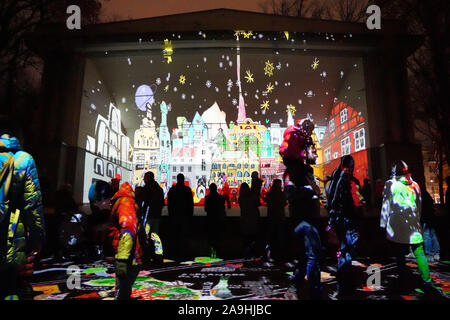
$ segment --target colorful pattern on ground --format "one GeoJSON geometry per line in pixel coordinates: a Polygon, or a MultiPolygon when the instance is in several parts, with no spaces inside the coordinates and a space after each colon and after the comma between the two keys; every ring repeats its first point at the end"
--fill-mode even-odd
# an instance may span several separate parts
{"type": "MultiPolygon", "coordinates": [[[[289,294],[288,289],[290,282],[289,278],[295,271],[295,261],[273,262],[269,263],[258,259],[248,260],[239,259],[231,260],[224,260],[216,258],[199,257],[184,263],[178,263],[167,261],[161,265],[141,270],[134,284],[131,298],[137,300],[267,300],[308,299],[306,285],[301,288],[297,296],[289,294]]],[[[116,281],[115,277],[114,262],[98,261],[86,264],[78,264],[72,261],[60,263],[46,261],[45,265],[37,266],[32,279],[33,294],[25,299],[44,300],[88,299],[105,300],[114,299],[116,281]],[[67,272],[69,267],[71,271],[75,265],[80,269],[77,273],[67,272]]],[[[415,262],[408,263],[408,286],[401,293],[396,293],[397,269],[393,258],[382,261],[374,261],[364,258],[354,260],[354,274],[359,285],[354,296],[346,298],[354,300],[416,300],[429,299],[421,288],[421,281],[415,262]],[[377,286],[370,284],[367,267],[379,267],[381,274],[381,285],[377,286]]],[[[322,264],[321,279],[325,299],[332,299],[337,286],[335,260],[327,260],[322,264]]],[[[446,295],[450,295],[450,265],[439,262],[429,264],[433,283],[446,295]]]]}

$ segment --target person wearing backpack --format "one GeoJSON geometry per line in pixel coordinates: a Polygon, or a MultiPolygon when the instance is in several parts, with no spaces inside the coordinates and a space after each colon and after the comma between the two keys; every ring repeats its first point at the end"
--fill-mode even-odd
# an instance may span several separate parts
{"type": "Polygon", "coordinates": [[[333,173],[333,181],[331,182],[329,198],[326,202],[329,202],[330,218],[330,224],[336,231],[340,244],[340,248],[337,254],[338,258],[338,268],[337,273],[338,289],[336,296],[344,297],[350,296],[356,292],[356,284],[353,275],[352,257],[354,256],[357,243],[359,239],[358,227],[362,206],[362,197],[359,192],[360,186],[359,182],[353,175],[355,163],[352,155],[345,155],[341,160],[340,167],[333,173]]]}
{"type": "Polygon", "coordinates": [[[126,182],[120,188],[112,198],[111,220],[111,224],[109,236],[112,238],[112,244],[115,252],[116,268],[116,291],[115,300],[126,300],[130,299],[133,285],[139,273],[142,263],[143,254],[140,242],[138,236],[138,217],[136,213],[138,207],[135,201],[135,195],[130,184],[126,182]]]}
{"type": "Polygon", "coordinates": [[[37,171],[33,156],[23,151],[18,140],[15,136],[18,132],[11,120],[6,117],[0,117],[0,251],[0,299],[18,299],[22,294],[22,285],[25,281],[26,277],[32,274],[34,260],[41,250],[45,241],[45,232],[42,199],[37,171]]]}

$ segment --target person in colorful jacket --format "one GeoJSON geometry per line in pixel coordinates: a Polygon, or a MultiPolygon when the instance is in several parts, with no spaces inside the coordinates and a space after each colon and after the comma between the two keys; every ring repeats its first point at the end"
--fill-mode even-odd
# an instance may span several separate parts
{"type": "Polygon", "coordinates": [[[431,278],[427,260],[424,251],[424,247],[423,232],[420,221],[421,217],[421,192],[419,186],[412,178],[407,165],[403,160],[394,162],[392,169],[392,174],[390,179],[385,184],[383,195],[382,207],[380,224],[381,228],[386,230],[386,237],[395,249],[399,275],[399,287],[400,291],[404,289],[406,268],[405,263],[405,256],[411,248],[416,258],[420,275],[423,281],[423,288],[425,293],[432,296],[444,297],[443,295],[433,284],[431,278]]]}
{"type": "Polygon", "coordinates": [[[138,208],[135,202],[135,195],[130,184],[126,182],[120,188],[112,198],[111,220],[110,235],[115,253],[116,267],[116,300],[125,300],[130,299],[133,285],[139,273],[143,255],[137,235],[138,229],[138,217],[136,213],[138,208]]]}
{"type": "Polygon", "coordinates": [[[337,253],[338,261],[337,279],[338,283],[338,287],[337,296],[343,297],[350,296],[356,292],[356,284],[353,275],[352,258],[355,254],[356,246],[359,238],[358,227],[358,221],[361,215],[362,203],[363,198],[360,193],[360,183],[353,175],[355,163],[352,155],[345,155],[341,160],[340,167],[335,172],[340,172],[335,188],[334,193],[330,195],[330,224],[335,230],[341,244],[339,252],[337,253]]]}
{"type": "Polygon", "coordinates": [[[2,177],[0,184],[0,202],[2,206],[0,212],[0,299],[18,299],[20,295],[19,290],[25,277],[31,275],[35,257],[41,250],[45,240],[45,232],[41,191],[36,167],[33,157],[29,154],[23,151],[15,135],[16,131],[8,119],[1,117],[0,122],[0,170],[2,177]],[[11,174],[8,178],[8,170],[11,174]]]}

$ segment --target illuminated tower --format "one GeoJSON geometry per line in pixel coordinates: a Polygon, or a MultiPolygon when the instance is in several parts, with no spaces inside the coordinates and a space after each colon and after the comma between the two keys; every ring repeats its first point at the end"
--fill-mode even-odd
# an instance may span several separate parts
{"type": "Polygon", "coordinates": [[[239,32],[237,32],[237,82],[239,89],[239,103],[238,116],[237,123],[242,123],[245,121],[246,117],[245,102],[242,93],[241,83],[240,70],[240,53],[239,36],[239,32]]]}
{"type": "Polygon", "coordinates": [[[161,122],[159,131],[160,147],[160,162],[158,170],[158,179],[160,183],[165,183],[169,187],[171,182],[170,179],[170,171],[171,145],[170,134],[167,125],[167,117],[168,109],[164,101],[160,104],[161,114],[161,122]]]}

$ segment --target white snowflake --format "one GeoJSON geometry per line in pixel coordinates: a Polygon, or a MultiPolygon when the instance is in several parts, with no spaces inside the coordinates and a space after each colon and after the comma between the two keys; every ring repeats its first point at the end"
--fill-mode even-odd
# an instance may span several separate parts
{"type": "Polygon", "coordinates": [[[279,71],[280,70],[282,66],[281,63],[282,62],[279,62],[276,67],[279,71]]]}
{"type": "Polygon", "coordinates": [[[178,88],[177,90],[177,87],[174,87],[173,90],[175,92],[177,92],[178,88]]]}
{"type": "Polygon", "coordinates": [[[125,111],[128,112],[128,110],[130,109],[126,108],[125,111]]]}
{"type": "Polygon", "coordinates": [[[156,84],[159,85],[161,84],[161,79],[159,78],[156,79],[156,84]]]}
{"type": "Polygon", "coordinates": [[[227,87],[227,91],[230,92],[231,92],[231,87],[227,87]]]}
{"type": "Polygon", "coordinates": [[[219,92],[219,88],[217,87],[215,87],[215,91],[218,92],[219,92]]]}
{"type": "Polygon", "coordinates": [[[344,72],[342,71],[340,71],[340,77],[343,78],[344,76],[344,72]]]}
{"type": "Polygon", "coordinates": [[[229,66],[232,67],[233,66],[233,62],[231,61],[229,61],[229,66]]]}
{"type": "Polygon", "coordinates": [[[102,81],[100,80],[97,81],[99,82],[97,83],[102,84],[102,81]]]}
{"type": "Polygon", "coordinates": [[[228,62],[229,60],[229,56],[227,54],[226,59],[228,62]]]}
{"type": "Polygon", "coordinates": [[[181,96],[181,99],[184,100],[186,99],[186,94],[183,93],[181,96]]]}
{"type": "Polygon", "coordinates": [[[207,88],[210,88],[212,84],[210,80],[207,80],[205,84],[207,88]]]}
{"type": "Polygon", "coordinates": [[[309,90],[306,94],[307,97],[310,98],[313,96],[313,91],[311,90],[309,90]]]}
{"type": "Polygon", "coordinates": [[[93,104],[90,105],[91,109],[96,110],[96,106],[93,104]]]}
{"type": "Polygon", "coordinates": [[[206,64],[207,61],[207,57],[203,57],[203,60],[206,64]]]}
{"type": "Polygon", "coordinates": [[[219,62],[219,68],[222,68],[223,66],[223,62],[219,62]]]}
{"type": "Polygon", "coordinates": [[[279,120],[280,123],[283,123],[283,119],[281,117],[279,120]]]}
{"type": "Polygon", "coordinates": [[[275,81],[275,85],[278,86],[278,81],[275,81]]]}
{"type": "Polygon", "coordinates": [[[257,111],[254,112],[256,116],[258,113],[257,111]]]}
{"type": "Polygon", "coordinates": [[[259,35],[258,33],[258,38],[261,39],[265,36],[264,35],[260,33],[259,35]]]}
{"type": "Polygon", "coordinates": [[[122,97],[121,101],[123,102],[121,103],[126,103],[126,98],[124,97],[122,97]]]}
{"type": "Polygon", "coordinates": [[[150,60],[150,64],[154,63],[153,62],[153,60],[150,60]]]}
{"type": "Polygon", "coordinates": [[[233,81],[230,79],[228,79],[227,85],[228,87],[232,87],[233,85],[233,81]]]}
{"type": "Polygon", "coordinates": [[[166,81],[169,81],[170,79],[171,74],[169,72],[166,78],[166,81]]]}
{"type": "Polygon", "coordinates": [[[192,101],[195,97],[194,95],[191,95],[191,96],[192,101]]]}
{"type": "Polygon", "coordinates": [[[300,104],[302,104],[302,99],[299,99],[298,102],[300,104]]]}
{"type": "Polygon", "coordinates": [[[256,94],[253,96],[257,99],[259,99],[259,96],[256,94]]]}
{"type": "Polygon", "coordinates": [[[351,86],[347,86],[349,87],[346,89],[350,90],[351,88],[351,86]]]}
{"type": "Polygon", "coordinates": [[[232,102],[233,105],[237,105],[238,101],[237,103],[237,99],[233,99],[232,102]]]}

